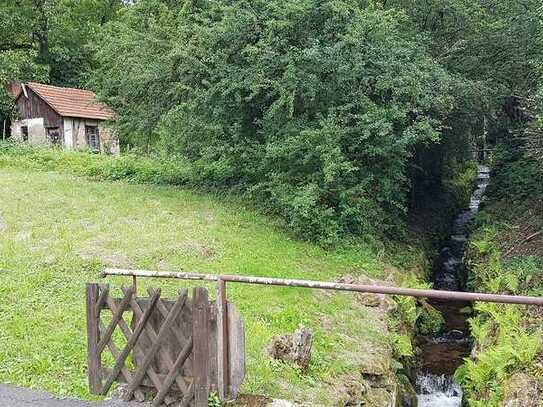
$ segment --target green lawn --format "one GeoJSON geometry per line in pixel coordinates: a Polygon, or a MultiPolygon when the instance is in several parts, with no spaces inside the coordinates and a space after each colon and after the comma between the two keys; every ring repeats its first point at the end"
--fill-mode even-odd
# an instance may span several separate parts
{"type": "MultiPolygon", "coordinates": [[[[366,275],[378,278],[391,278],[395,268],[388,265],[386,250],[376,244],[359,245],[328,251],[312,244],[293,239],[273,220],[246,208],[243,203],[203,193],[189,192],[173,187],[131,184],[123,182],[95,181],[62,173],[32,170],[3,162],[0,170],[0,382],[45,389],[56,394],[89,398],[86,382],[86,340],[84,302],[84,283],[99,280],[99,273],[105,266],[111,266],[311,279],[333,280],[343,275],[366,275]]],[[[381,315],[373,309],[358,305],[351,294],[332,294],[299,289],[233,285],[229,289],[229,299],[237,305],[246,321],[248,369],[244,392],[330,404],[331,387],[336,378],[357,371],[367,356],[384,360],[390,352],[381,315]],[[301,322],[315,330],[314,356],[309,373],[305,376],[289,366],[269,361],[262,351],[272,336],[294,330],[301,322]]],[[[164,293],[174,293],[184,282],[147,281],[141,284],[162,287],[164,293]]],[[[110,283],[117,287],[127,280],[111,279],[110,283]]]]}

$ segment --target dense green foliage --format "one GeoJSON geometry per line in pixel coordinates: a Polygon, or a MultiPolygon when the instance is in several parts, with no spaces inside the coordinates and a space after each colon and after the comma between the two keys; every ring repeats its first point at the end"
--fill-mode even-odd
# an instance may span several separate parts
{"type": "Polygon", "coordinates": [[[180,13],[177,19],[172,18],[170,9],[156,5],[150,12],[148,3],[141,3],[132,13],[128,29],[125,21],[112,27],[119,41],[104,43],[99,55],[105,63],[97,72],[97,85],[111,105],[122,114],[122,123],[134,132],[155,131],[160,146],[169,153],[180,153],[200,169],[201,182],[219,187],[226,186],[243,190],[286,218],[293,229],[309,238],[333,241],[345,234],[359,234],[377,229],[386,230],[396,226],[405,202],[406,183],[405,168],[410,151],[417,143],[439,139],[440,118],[450,106],[448,77],[442,68],[403,33],[397,12],[361,8],[355,1],[316,2],[284,1],[239,1],[231,5],[215,4],[192,15],[180,13]],[[137,62],[149,52],[148,41],[158,45],[152,49],[154,63],[142,65],[137,62]],[[150,35],[145,42],[139,41],[142,35],[150,35]]]}
{"type": "MultiPolygon", "coordinates": [[[[477,218],[467,258],[470,271],[468,289],[475,291],[529,295],[539,297],[543,294],[543,282],[541,272],[543,265],[543,239],[537,237],[537,233],[543,230],[543,194],[542,183],[543,169],[529,151],[519,151],[518,139],[512,138],[508,144],[503,144],[494,159],[491,187],[487,190],[490,201],[477,218]]],[[[512,376],[520,372],[541,383],[542,368],[537,361],[540,356],[543,322],[539,311],[528,307],[492,304],[478,304],[475,308],[477,314],[471,321],[471,332],[475,342],[474,358],[467,360],[456,375],[463,385],[470,406],[499,407],[509,395],[505,389],[512,376]]],[[[533,389],[524,389],[524,392],[533,392],[532,397],[539,403],[540,399],[533,389]]]]}
{"type": "MultiPolygon", "coordinates": [[[[505,385],[514,372],[525,371],[539,377],[541,372],[533,363],[541,352],[541,336],[543,329],[542,320],[532,311],[517,306],[480,303],[475,308],[477,315],[470,322],[471,332],[475,342],[475,358],[467,359],[456,375],[462,384],[470,406],[499,407],[506,395],[504,391],[505,385]]],[[[513,259],[503,259],[504,253],[498,242],[508,228],[498,221],[494,212],[494,224],[487,224],[478,231],[473,240],[473,249],[470,255],[471,269],[471,277],[470,286],[484,292],[504,292],[514,294],[539,296],[543,295],[543,283],[540,275],[543,264],[543,257],[533,256],[518,256],[513,259]]]]}
{"type": "Polygon", "coordinates": [[[539,85],[542,35],[539,7],[535,1],[490,3],[468,2],[364,2],[352,0],[318,1],[212,1],[172,4],[163,0],[141,1],[104,31],[98,57],[104,64],[94,71],[93,82],[102,98],[119,112],[118,127],[126,143],[185,157],[197,168],[195,183],[243,191],[267,209],[281,214],[294,230],[305,237],[330,242],[344,235],[397,231],[411,197],[413,201],[430,190],[435,193],[462,168],[475,141],[488,129],[503,129],[503,121],[494,115],[507,95],[531,95],[539,85]]]}
{"type": "Polygon", "coordinates": [[[100,27],[116,17],[124,2],[120,0],[84,0],[80,1],[60,0],[2,0],[0,6],[0,121],[11,113],[10,99],[4,86],[11,81],[34,81],[50,83],[65,86],[83,86],[96,62],[94,54],[95,39],[100,27]]]}
{"type": "MultiPolygon", "coordinates": [[[[487,129],[499,134],[507,125],[499,113],[505,96],[533,96],[541,86],[543,44],[541,8],[536,0],[478,2],[429,0],[399,0],[377,1],[347,0],[195,1],[141,0],[133,3],[116,0],[22,0],[1,5],[0,79],[42,80],[62,85],[91,85],[118,114],[116,126],[125,147],[190,163],[191,184],[235,190],[284,217],[293,230],[307,238],[331,243],[346,235],[401,231],[406,209],[428,193],[437,194],[464,169],[472,147],[487,129]]],[[[6,115],[8,99],[4,94],[0,99],[6,115]]]]}
{"type": "Polygon", "coordinates": [[[531,198],[534,196],[543,196],[543,182],[541,182],[543,175],[543,168],[540,163],[536,158],[516,153],[510,149],[506,148],[502,148],[498,153],[498,163],[491,188],[491,192],[495,197],[515,201],[520,201],[531,198]]]}

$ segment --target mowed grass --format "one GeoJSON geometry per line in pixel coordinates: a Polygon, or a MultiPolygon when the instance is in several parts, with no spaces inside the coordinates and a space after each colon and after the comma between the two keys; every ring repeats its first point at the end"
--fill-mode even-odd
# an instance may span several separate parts
{"type": "MultiPolygon", "coordinates": [[[[174,187],[130,184],[123,182],[98,182],[61,173],[2,166],[0,174],[0,382],[43,389],[61,395],[92,398],[87,389],[86,372],[85,282],[100,281],[99,274],[106,266],[235,274],[290,278],[333,280],[345,275],[387,278],[390,271],[385,250],[377,244],[358,244],[335,250],[326,250],[313,244],[293,239],[273,220],[247,208],[242,202],[209,194],[185,191],[174,187]]],[[[301,289],[237,285],[231,284],[228,291],[229,298],[239,309],[246,323],[247,375],[243,392],[324,403],[330,403],[330,383],[343,374],[359,370],[360,358],[352,356],[367,353],[388,355],[389,347],[383,323],[371,309],[358,305],[350,293],[330,294],[301,289]],[[309,372],[305,375],[285,364],[270,361],[264,351],[272,336],[293,331],[301,323],[315,330],[314,354],[309,372]]],[[[140,280],[141,292],[148,286],[161,287],[165,296],[173,296],[180,288],[195,285],[179,281],[140,280]]],[[[114,288],[130,282],[125,279],[107,279],[114,288]]],[[[205,284],[213,297],[215,287],[205,284]]]]}

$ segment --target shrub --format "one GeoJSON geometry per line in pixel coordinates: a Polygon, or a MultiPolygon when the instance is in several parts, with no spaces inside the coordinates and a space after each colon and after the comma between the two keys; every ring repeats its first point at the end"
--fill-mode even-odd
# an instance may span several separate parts
{"type": "Polygon", "coordinates": [[[423,335],[435,335],[439,334],[442,330],[445,322],[444,318],[440,311],[428,304],[424,303],[420,310],[419,316],[417,320],[417,325],[419,333],[423,335]]]}
{"type": "Polygon", "coordinates": [[[137,3],[123,22],[109,27],[107,39],[99,48],[99,59],[103,61],[94,78],[101,97],[119,113],[120,127],[124,133],[151,134],[154,147],[171,154],[179,154],[193,165],[192,183],[242,191],[262,207],[282,216],[294,231],[305,238],[332,244],[343,236],[397,231],[404,218],[408,185],[406,167],[415,145],[439,140],[443,116],[451,104],[449,76],[401,24],[407,17],[395,10],[387,11],[355,1],[244,0],[233,2],[209,2],[203,7],[165,6],[159,3],[137,3]]]}
{"type": "Polygon", "coordinates": [[[494,170],[491,184],[489,188],[489,194],[496,199],[507,199],[517,201],[543,196],[543,182],[541,182],[543,175],[543,168],[540,162],[535,158],[524,154],[519,150],[518,146],[510,145],[501,145],[495,157],[496,164],[494,170]]]}
{"type": "Polygon", "coordinates": [[[62,170],[79,175],[92,177],[107,180],[124,180],[132,182],[176,185],[189,184],[193,176],[191,167],[184,161],[176,157],[150,156],[145,157],[133,154],[127,154],[119,157],[113,156],[98,155],[87,152],[73,152],[32,147],[27,145],[10,142],[0,143],[0,165],[9,166],[24,163],[24,167],[45,170],[62,170]]]}
{"type": "MultiPolygon", "coordinates": [[[[528,308],[499,304],[479,303],[474,307],[478,315],[470,320],[471,332],[475,342],[475,358],[466,360],[463,366],[457,370],[456,376],[462,385],[469,405],[495,407],[501,406],[504,395],[504,385],[514,372],[521,370],[528,371],[532,368],[541,351],[541,321],[528,308]]],[[[520,215],[518,208],[507,203],[507,210],[500,206],[501,210],[495,213],[488,209],[479,216],[478,226],[467,254],[470,267],[470,280],[467,288],[483,292],[519,294],[540,296],[543,291],[543,284],[540,276],[543,259],[536,256],[517,256],[510,260],[504,260],[500,248],[504,234],[511,226],[504,226],[502,222],[512,215],[507,211],[520,215]]]]}

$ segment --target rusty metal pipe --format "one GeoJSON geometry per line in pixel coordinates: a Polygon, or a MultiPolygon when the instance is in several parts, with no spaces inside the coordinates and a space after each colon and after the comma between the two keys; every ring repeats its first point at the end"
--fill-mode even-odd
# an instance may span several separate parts
{"type": "Polygon", "coordinates": [[[294,287],[316,289],[369,293],[439,299],[445,300],[474,302],[475,301],[496,303],[530,305],[543,306],[543,297],[537,297],[478,293],[405,288],[389,286],[367,285],[302,280],[230,275],[214,275],[199,273],[150,271],[142,270],[134,270],[112,269],[108,268],[101,274],[105,276],[130,276],[160,278],[168,278],[189,280],[217,281],[221,279],[227,282],[274,286],[294,287]]]}

